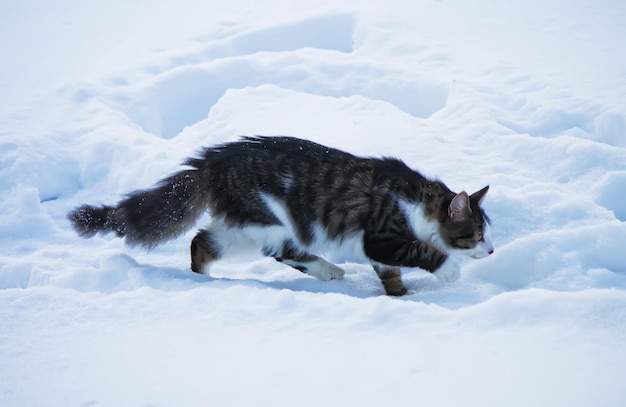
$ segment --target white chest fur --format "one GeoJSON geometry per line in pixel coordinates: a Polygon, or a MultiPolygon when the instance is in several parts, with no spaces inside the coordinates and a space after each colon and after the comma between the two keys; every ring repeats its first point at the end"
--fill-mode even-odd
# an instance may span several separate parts
{"type": "Polygon", "coordinates": [[[427,218],[424,213],[424,208],[422,204],[416,203],[412,203],[404,201],[400,201],[400,207],[404,212],[409,224],[417,238],[422,241],[430,243],[438,249],[447,254],[449,250],[443,242],[439,230],[439,223],[435,220],[427,218]]]}

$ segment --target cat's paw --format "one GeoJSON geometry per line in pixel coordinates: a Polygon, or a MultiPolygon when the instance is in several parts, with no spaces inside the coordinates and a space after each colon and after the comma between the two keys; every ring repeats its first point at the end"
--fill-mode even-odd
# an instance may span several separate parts
{"type": "Polygon", "coordinates": [[[443,282],[454,282],[460,278],[460,267],[455,262],[448,258],[444,262],[439,268],[432,273],[436,277],[443,282]]]}
{"type": "Polygon", "coordinates": [[[339,280],[344,278],[345,272],[344,270],[337,266],[331,263],[328,263],[328,267],[327,268],[330,281],[331,280],[339,280]]]}
{"type": "Polygon", "coordinates": [[[304,272],[317,278],[324,281],[332,280],[336,280],[343,279],[345,272],[344,270],[337,266],[320,258],[310,263],[306,263],[305,271],[304,272]]]}

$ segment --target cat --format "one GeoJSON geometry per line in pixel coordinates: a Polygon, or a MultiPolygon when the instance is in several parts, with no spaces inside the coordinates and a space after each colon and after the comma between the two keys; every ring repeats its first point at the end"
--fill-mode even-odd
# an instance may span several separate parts
{"type": "Polygon", "coordinates": [[[291,137],[254,136],[204,149],[200,156],[185,161],[186,168],[162,180],[153,189],[134,191],[115,206],[80,206],[67,214],[76,232],[83,237],[91,237],[98,233],[114,232],[130,245],[139,245],[150,249],[191,229],[200,216],[209,211],[212,221],[206,228],[200,229],[191,242],[191,271],[207,274],[211,263],[236,252],[254,250],[321,280],[342,279],[345,271],[318,255],[332,248],[351,248],[358,255],[371,263],[388,295],[399,296],[408,293],[401,279],[401,267],[417,267],[429,271],[445,283],[459,278],[460,270],[455,258],[462,255],[480,259],[493,253],[488,218],[481,207],[489,186],[470,195],[465,192],[453,193],[443,182],[427,179],[396,158],[363,158],[309,141],[291,137]]]}

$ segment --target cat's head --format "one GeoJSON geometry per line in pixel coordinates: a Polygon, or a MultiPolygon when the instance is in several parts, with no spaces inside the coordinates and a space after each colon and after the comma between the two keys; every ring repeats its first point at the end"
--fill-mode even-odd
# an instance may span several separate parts
{"type": "Polygon", "coordinates": [[[448,249],[447,251],[449,255],[460,256],[465,256],[475,258],[482,258],[490,255],[494,252],[494,248],[491,239],[489,224],[489,219],[481,207],[481,205],[490,186],[488,186],[470,195],[463,191],[459,193],[452,199],[447,208],[447,212],[443,221],[440,225],[440,231],[441,237],[448,249]]]}

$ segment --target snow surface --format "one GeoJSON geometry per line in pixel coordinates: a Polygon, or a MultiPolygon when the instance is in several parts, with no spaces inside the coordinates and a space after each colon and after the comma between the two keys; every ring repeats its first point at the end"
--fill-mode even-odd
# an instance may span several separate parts
{"type": "Polygon", "coordinates": [[[228,2],[180,0],[89,3],[78,0],[0,2],[0,93],[0,358],[0,406],[369,406],[382,405],[495,406],[623,406],[626,402],[626,140],[626,3],[620,0],[513,0],[316,1],[307,2],[232,0],[228,2]],[[299,136],[364,155],[393,155],[460,192],[492,185],[484,205],[492,220],[495,255],[463,264],[461,280],[445,285],[421,270],[404,270],[409,296],[388,299],[370,266],[334,258],[346,271],[345,281],[321,282],[268,259],[256,257],[216,264],[210,278],[189,272],[188,245],[193,231],[148,253],[109,236],[83,240],[74,234],[64,214],[79,203],[113,203],[131,190],[150,186],[203,146],[251,134],[299,136]]]}

